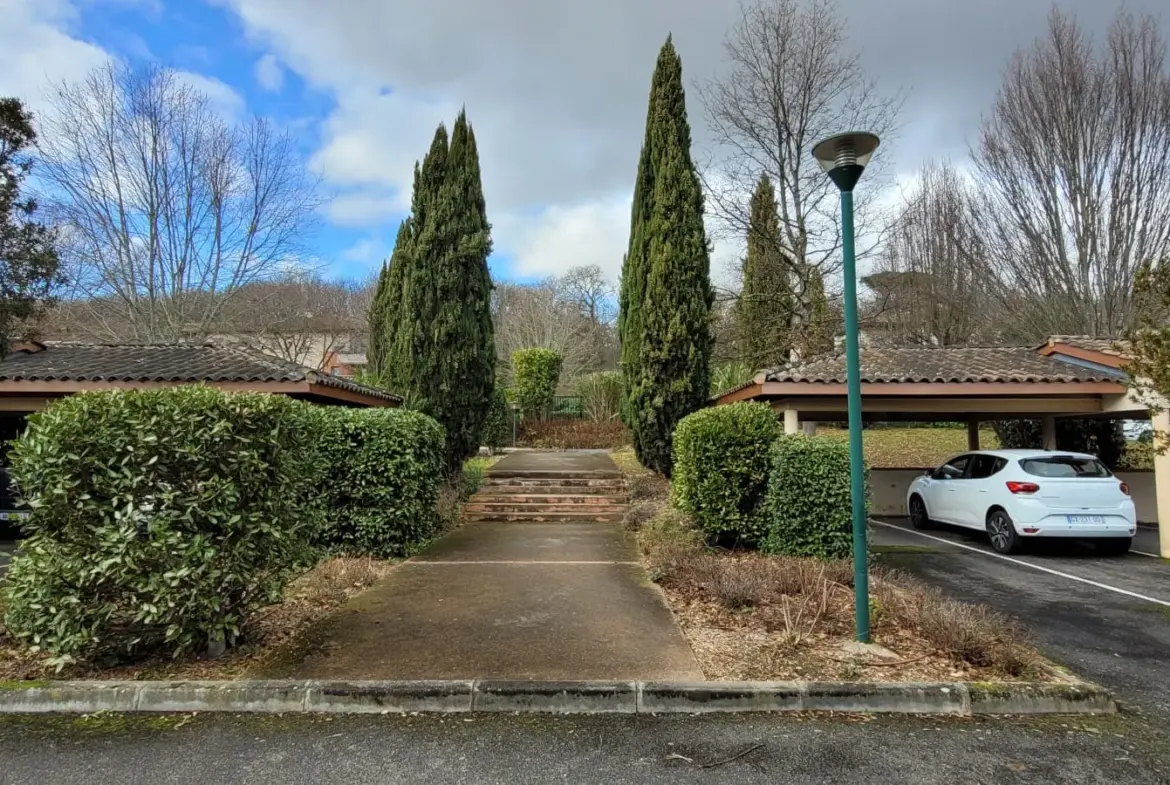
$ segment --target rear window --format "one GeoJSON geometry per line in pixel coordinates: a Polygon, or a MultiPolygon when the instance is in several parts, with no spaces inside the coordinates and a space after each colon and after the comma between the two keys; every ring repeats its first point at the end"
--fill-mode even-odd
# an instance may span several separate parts
{"type": "Polygon", "coordinates": [[[1106,478],[1112,476],[1109,470],[1098,459],[1059,455],[1057,456],[1024,459],[1019,462],[1025,472],[1031,475],[1048,478],[1106,478]]]}

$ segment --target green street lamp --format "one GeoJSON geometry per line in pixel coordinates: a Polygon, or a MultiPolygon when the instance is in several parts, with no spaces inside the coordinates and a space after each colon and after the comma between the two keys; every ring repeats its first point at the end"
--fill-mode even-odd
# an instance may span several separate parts
{"type": "Polygon", "coordinates": [[[853,190],[880,141],[875,134],[864,132],[851,132],[830,137],[815,145],[811,153],[841,192],[842,236],[848,405],[855,600],[856,636],[859,642],[870,642],[870,633],[863,451],[861,394],[859,356],[859,333],[857,309],[853,190]]]}

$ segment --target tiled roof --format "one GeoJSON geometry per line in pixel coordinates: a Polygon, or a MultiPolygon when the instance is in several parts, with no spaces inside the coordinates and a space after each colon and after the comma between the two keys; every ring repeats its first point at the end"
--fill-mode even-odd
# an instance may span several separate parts
{"type": "Polygon", "coordinates": [[[1129,343],[1121,339],[1078,335],[1054,335],[1049,337],[1048,341],[1040,346],[1039,349],[1054,345],[1061,344],[1084,350],[1093,351],[1116,356],[1125,356],[1129,348],[1129,343]]]}
{"type": "Polygon", "coordinates": [[[59,343],[47,345],[39,351],[15,351],[0,361],[0,382],[18,381],[129,382],[215,383],[236,382],[307,382],[361,394],[389,401],[402,401],[398,396],[348,380],[323,374],[287,361],[238,347],[203,344],[164,344],[156,345],[59,343]]]}
{"type": "MultiPolygon", "coordinates": [[[[1019,383],[1040,382],[1085,382],[1118,381],[1117,376],[1040,355],[1032,348],[869,348],[861,351],[861,380],[866,383],[953,383],[976,382],[1019,383]]],[[[767,382],[846,383],[846,365],[843,353],[820,356],[767,373],[767,382]]]]}

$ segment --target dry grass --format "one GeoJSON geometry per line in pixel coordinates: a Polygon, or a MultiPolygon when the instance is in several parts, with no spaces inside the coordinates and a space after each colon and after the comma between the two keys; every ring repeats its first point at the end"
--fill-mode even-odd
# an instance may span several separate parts
{"type": "Polygon", "coordinates": [[[394,562],[365,558],[339,558],[327,560],[289,584],[282,603],[260,610],[252,619],[246,632],[248,643],[219,659],[157,660],[131,665],[100,669],[78,666],[62,673],[55,673],[44,666],[44,657],[31,654],[0,632],[0,681],[47,678],[154,679],[221,679],[244,678],[261,673],[272,664],[295,656],[310,628],[331,614],[350,599],[387,575],[394,567],[394,562]]]}
{"type": "Polygon", "coordinates": [[[887,661],[869,660],[842,653],[842,646],[852,639],[854,609],[851,563],[713,550],[706,548],[682,515],[661,503],[657,514],[643,523],[638,536],[649,572],[662,586],[708,678],[721,680],[834,679],[879,681],[1036,678],[1036,655],[1017,624],[988,608],[954,601],[898,572],[875,570],[871,572],[871,622],[875,641],[895,653],[898,659],[887,661]]]}

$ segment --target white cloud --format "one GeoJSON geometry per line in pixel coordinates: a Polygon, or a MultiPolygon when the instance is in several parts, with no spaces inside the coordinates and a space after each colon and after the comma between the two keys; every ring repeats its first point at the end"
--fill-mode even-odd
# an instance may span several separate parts
{"type": "MultiPolygon", "coordinates": [[[[479,142],[489,216],[497,228],[497,249],[514,256],[517,274],[562,268],[584,256],[613,272],[620,264],[628,222],[614,206],[631,189],[645,118],[648,87],[657,51],[669,31],[682,55],[696,155],[701,160],[710,140],[696,86],[723,68],[723,37],[738,16],[737,2],[701,0],[595,0],[585,3],[568,0],[425,0],[321,2],[317,0],[217,0],[235,10],[253,40],[313,86],[333,95],[338,101],[326,124],[314,165],[337,188],[360,192],[335,208],[349,222],[386,213],[370,205],[369,190],[395,194],[400,208],[408,195],[413,162],[425,153],[434,127],[465,103],[479,142]]],[[[998,83],[1005,58],[1043,31],[1047,5],[994,0],[936,8],[938,0],[839,0],[868,74],[890,91],[903,87],[912,90],[903,118],[905,146],[895,140],[882,149],[898,170],[913,170],[925,157],[962,153],[998,83]]],[[[1062,0],[1062,5],[1097,30],[1122,0],[1062,0]]],[[[735,258],[734,243],[719,241],[713,272],[735,258]]],[[[1166,0],[1127,0],[1133,10],[1156,10],[1166,0]]]]}
{"type": "Polygon", "coordinates": [[[176,76],[192,87],[205,95],[210,103],[211,108],[226,120],[234,122],[242,118],[246,107],[246,103],[242,95],[229,85],[219,79],[188,71],[177,71],[176,76]]]}
{"type": "Polygon", "coordinates": [[[370,236],[360,240],[349,248],[342,252],[342,258],[348,261],[367,264],[380,260],[387,255],[379,237],[370,236]]]}
{"type": "Polygon", "coordinates": [[[82,79],[89,71],[106,63],[111,56],[99,47],[71,34],[77,20],[75,8],[65,0],[4,0],[0,5],[4,21],[0,26],[0,95],[21,97],[34,111],[43,108],[49,86],[56,81],[82,79]]]}
{"type": "Polygon", "coordinates": [[[362,228],[383,224],[398,216],[405,214],[409,208],[409,192],[405,197],[407,208],[402,207],[403,197],[397,192],[371,188],[363,188],[341,192],[328,199],[323,207],[323,211],[330,221],[339,226],[362,228]]]}
{"type": "Polygon", "coordinates": [[[613,282],[618,280],[627,243],[630,215],[630,195],[624,195],[575,205],[552,205],[532,215],[507,213],[493,225],[493,237],[496,247],[508,254],[513,260],[511,273],[517,277],[541,278],[562,273],[575,266],[597,264],[613,282]]]}
{"type": "Polygon", "coordinates": [[[284,72],[277,58],[271,54],[266,54],[257,61],[254,68],[255,78],[263,89],[270,92],[278,92],[283,88],[284,78],[284,72]]]}

